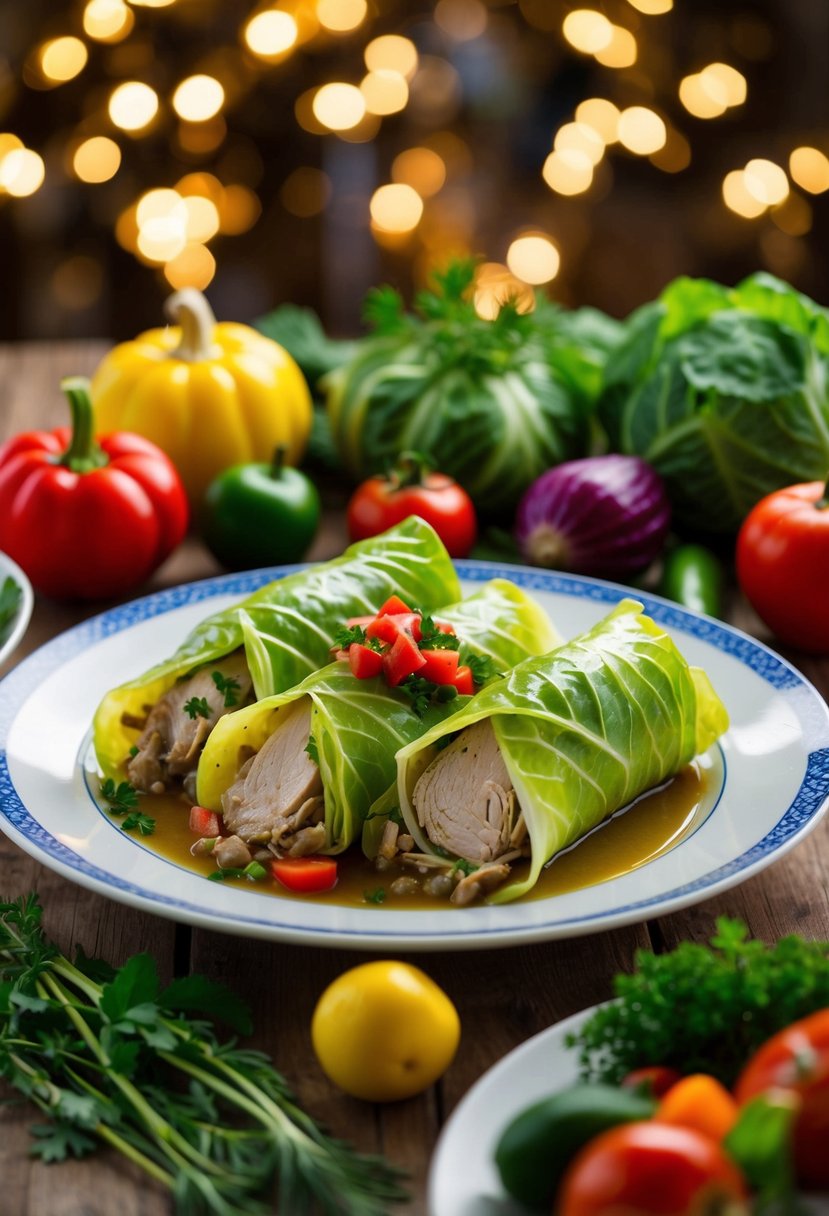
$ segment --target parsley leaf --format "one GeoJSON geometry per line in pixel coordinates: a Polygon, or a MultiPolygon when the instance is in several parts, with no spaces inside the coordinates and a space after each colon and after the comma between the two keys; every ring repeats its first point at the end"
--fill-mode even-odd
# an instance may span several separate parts
{"type": "Polygon", "coordinates": [[[352,643],[366,644],[366,634],[364,629],[357,624],[352,626],[344,626],[337,630],[334,636],[334,646],[343,649],[347,649],[352,643]]]}
{"type": "Polygon", "coordinates": [[[504,675],[498,669],[493,659],[489,656],[480,656],[472,654],[467,657],[467,664],[471,670],[474,684],[481,686],[492,679],[504,675]]]}
{"type": "Polygon", "coordinates": [[[8,575],[0,586],[0,645],[4,642],[10,633],[22,601],[22,590],[15,580],[8,575]]]}
{"type": "Polygon", "coordinates": [[[125,831],[132,831],[137,829],[142,836],[147,836],[153,834],[155,830],[156,823],[155,819],[145,814],[135,811],[128,815],[122,822],[122,826],[125,831]]]}
{"type": "Polygon", "coordinates": [[[212,711],[205,697],[203,698],[192,697],[183,705],[183,710],[192,721],[198,716],[208,719],[212,716],[212,711]]]}
{"type": "Polygon", "coordinates": [[[386,891],[384,887],[379,887],[372,891],[364,891],[364,901],[372,904],[379,905],[385,901],[386,897],[386,891]]]}
{"type": "Polygon", "coordinates": [[[30,1150],[30,1155],[39,1158],[45,1163],[50,1163],[63,1161],[70,1157],[82,1158],[97,1148],[96,1141],[73,1125],[62,1120],[56,1120],[49,1124],[32,1125],[31,1134],[35,1138],[30,1150]]]}
{"type": "Polygon", "coordinates": [[[421,637],[417,647],[422,650],[436,650],[441,649],[455,651],[460,649],[460,640],[455,634],[444,632],[437,627],[432,617],[425,613],[421,613],[421,637]]]}
{"type": "MultiPolygon", "coordinates": [[[[224,699],[223,704],[226,709],[235,706],[239,703],[240,695],[240,681],[234,677],[226,677],[219,670],[211,672],[211,677],[219,693],[223,694],[224,699]]],[[[210,712],[200,715],[209,718],[210,712]]]]}
{"type": "Polygon", "coordinates": [[[412,699],[412,710],[421,719],[431,703],[445,703],[457,697],[458,691],[454,684],[438,684],[412,674],[397,686],[412,699]]]}
{"type": "Polygon", "coordinates": [[[123,781],[117,784],[112,778],[106,778],[101,782],[100,789],[101,797],[110,804],[110,809],[113,814],[125,814],[138,805],[138,792],[129,782],[123,781]]]}
{"type": "Polygon", "coordinates": [[[451,868],[451,872],[458,871],[468,876],[480,868],[464,859],[457,859],[451,868]]]}
{"type": "Polygon", "coordinates": [[[319,766],[319,757],[317,741],[315,740],[313,736],[309,736],[308,742],[304,750],[315,765],[319,766]]]}

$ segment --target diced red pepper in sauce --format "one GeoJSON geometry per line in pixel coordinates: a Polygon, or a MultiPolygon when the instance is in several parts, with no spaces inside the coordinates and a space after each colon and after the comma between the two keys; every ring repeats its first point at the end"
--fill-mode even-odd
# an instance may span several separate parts
{"type": "Polygon", "coordinates": [[[309,856],[300,858],[283,858],[275,859],[270,863],[272,876],[288,890],[305,893],[329,890],[335,886],[337,881],[337,861],[333,858],[317,856],[309,856]]]}
{"type": "Polygon", "coordinates": [[[194,805],[190,809],[189,825],[190,831],[203,838],[214,838],[223,834],[223,826],[218,814],[202,806],[194,805]]]}

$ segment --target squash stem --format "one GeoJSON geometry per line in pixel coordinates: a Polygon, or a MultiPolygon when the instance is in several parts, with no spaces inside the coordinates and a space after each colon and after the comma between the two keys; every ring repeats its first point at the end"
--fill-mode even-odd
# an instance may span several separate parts
{"type": "Polygon", "coordinates": [[[94,438],[94,415],[89,388],[89,380],[83,377],[65,377],[61,382],[61,388],[68,400],[70,408],[72,433],[69,445],[56,462],[76,473],[80,474],[105,466],[109,460],[94,438]]]}
{"type": "Polygon", "coordinates": [[[165,304],[165,314],[172,323],[180,326],[181,336],[179,344],[170,357],[187,362],[196,362],[210,358],[216,353],[213,343],[213,331],[217,321],[205,296],[194,288],[185,288],[168,298],[165,304]]]}

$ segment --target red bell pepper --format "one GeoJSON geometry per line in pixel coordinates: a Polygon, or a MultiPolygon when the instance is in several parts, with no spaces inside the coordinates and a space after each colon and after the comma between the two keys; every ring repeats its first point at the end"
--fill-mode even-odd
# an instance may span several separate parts
{"type": "Polygon", "coordinates": [[[184,537],[188,521],[187,500],[179,475],[166,455],[155,445],[133,433],[119,432],[95,439],[92,407],[86,380],[74,376],[61,382],[72,413],[72,427],[49,432],[36,431],[20,434],[0,446],[0,548],[19,563],[38,591],[57,598],[92,599],[125,594],[142,583],[184,537]]]}

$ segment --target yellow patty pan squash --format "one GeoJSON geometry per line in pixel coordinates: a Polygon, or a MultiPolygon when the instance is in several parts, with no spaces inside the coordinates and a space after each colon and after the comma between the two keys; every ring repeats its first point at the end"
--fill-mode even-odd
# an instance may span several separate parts
{"type": "Polygon", "coordinates": [[[105,356],[92,379],[91,389],[98,431],[124,430],[141,434],[163,449],[179,470],[192,504],[198,507],[211,480],[225,468],[239,463],[270,461],[277,446],[286,445],[285,463],[298,464],[304,453],[312,422],[312,403],[308,386],[297,364],[281,346],[246,325],[228,322],[217,323],[204,295],[188,287],[167,299],[165,311],[172,324],[167,328],[147,331],[134,340],[120,344],[105,356]]]}

